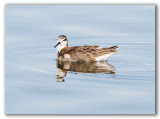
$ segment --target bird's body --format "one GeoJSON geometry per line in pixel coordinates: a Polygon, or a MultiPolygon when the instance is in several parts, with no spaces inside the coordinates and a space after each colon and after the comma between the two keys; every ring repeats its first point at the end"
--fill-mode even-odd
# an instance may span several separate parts
{"type": "Polygon", "coordinates": [[[80,61],[80,62],[97,61],[104,61],[109,57],[116,53],[117,52],[116,48],[118,47],[116,46],[114,46],[105,48],[101,48],[97,45],[92,45],[78,46],[68,47],[68,42],[66,36],[62,35],[61,34],[58,38],[57,45],[55,47],[58,45],[57,54],[57,59],[63,61],[67,61],[76,62],[80,61]]]}

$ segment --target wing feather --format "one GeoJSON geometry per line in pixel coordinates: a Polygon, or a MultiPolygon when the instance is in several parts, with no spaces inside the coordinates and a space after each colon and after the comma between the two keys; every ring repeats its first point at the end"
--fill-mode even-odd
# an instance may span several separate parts
{"type": "Polygon", "coordinates": [[[116,50],[117,46],[115,46],[104,48],[99,48],[99,46],[97,45],[87,45],[83,46],[76,46],[63,48],[60,53],[63,60],[65,54],[69,54],[70,56],[70,61],[96,61],[95,58],[99,56],[101,56],[105,54],[108,54],[112,52],[117,52],[116,50]]]}

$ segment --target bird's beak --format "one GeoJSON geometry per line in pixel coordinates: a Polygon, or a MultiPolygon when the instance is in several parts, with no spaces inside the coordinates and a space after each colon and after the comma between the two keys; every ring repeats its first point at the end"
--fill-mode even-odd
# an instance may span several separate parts
{"type": "Polygon", "coordinates": [[[60,43],[59,41],[54,47],[54,48],[58,46],[60,43]]]}

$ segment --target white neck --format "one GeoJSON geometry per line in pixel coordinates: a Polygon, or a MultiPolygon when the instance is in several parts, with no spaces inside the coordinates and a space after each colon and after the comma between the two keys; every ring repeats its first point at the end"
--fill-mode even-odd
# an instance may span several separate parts
{"type": "Polygon", "coordinates": [[[67,45],[60,44],[59,46],[58,44],[57,52],[60,52],[63,48],[67,46],[67,45]]]}

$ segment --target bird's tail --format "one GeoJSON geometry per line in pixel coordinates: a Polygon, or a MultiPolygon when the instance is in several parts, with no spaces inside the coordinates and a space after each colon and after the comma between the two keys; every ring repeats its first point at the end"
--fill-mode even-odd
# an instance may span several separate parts
{"type": "Polygon", "coordinates": [[[101,49],[101,52],[99,56],[95,58],[97,62],[98,61],[107,60],[107,58],[108,58],[117,52],[119,51],[115,49],[119,48],[118,47],[116,44],[115,46],[104,48],[101,49]]]}

